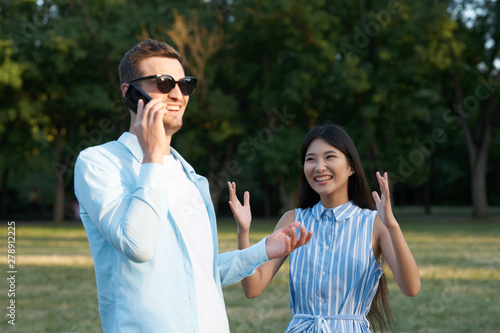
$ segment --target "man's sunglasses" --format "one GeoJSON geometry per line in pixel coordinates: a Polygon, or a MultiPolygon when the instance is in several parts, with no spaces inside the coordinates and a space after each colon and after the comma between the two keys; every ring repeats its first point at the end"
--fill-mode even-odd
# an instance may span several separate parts
{"type": "Polygon", "coordinates": [[[151,79],[156,79],[156,84],[159,91],[163,93],[168,93],[174,88],[176,84],[178,84],[182,94],[188,96],[186,95],[191,95],[194,91],[196,87],[197,82],[197,78],[191,76],[187,76],[177,81],[170,75],[164,75],[159,74],[155,75],[147,76],[143,77],[135,78],[129,81],[129,83],[135,82],[135,81],[151,79]]]}

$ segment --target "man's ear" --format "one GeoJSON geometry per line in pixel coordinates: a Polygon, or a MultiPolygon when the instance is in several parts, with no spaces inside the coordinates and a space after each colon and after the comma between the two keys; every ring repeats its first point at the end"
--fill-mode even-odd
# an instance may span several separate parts
{"type": "Polygon", "coordinates": [[[122,97],[125,97],[125,95],[128,89],[129,85],[128,83],[123,83],[121,86],[122,97]]]}

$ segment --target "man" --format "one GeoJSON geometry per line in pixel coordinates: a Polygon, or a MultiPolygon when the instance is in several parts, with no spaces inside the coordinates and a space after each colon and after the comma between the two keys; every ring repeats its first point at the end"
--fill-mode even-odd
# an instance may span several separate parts
{"type": "Polygon", "coordinates": [[[130,132],[123,133],[118,140],[84,150],[79,156],[75,168],[75,192],[80,204],[80,213],[88,238],[94,262],[101,319],[104,332],[230,332],[221,287],[236,282],[252,274],[258,266],[267,260],[284,256],[308,241],[303,231],[298,239],[295,230],[300,222],[275,232],[257,244],[245,250],[219,254],[215,216],[206,178],[197,175],[193,169],[170,145],[172,135],[181,128],[183,115],[194,87],[192,79],[185,79],[181,56],[169,45],[153,40],[145,40],[126,53],[119,65],[122,95],[126,96],[131,80],[153,99],[145,105],[142,99],[137,103],[137,113],[130,111],[131,119],[130,132]]]}

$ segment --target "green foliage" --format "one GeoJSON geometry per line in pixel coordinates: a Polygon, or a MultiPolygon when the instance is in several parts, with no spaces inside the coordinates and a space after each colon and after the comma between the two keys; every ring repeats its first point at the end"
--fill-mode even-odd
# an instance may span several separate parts
{"type": "MultiPolygon", "coordinates": [[[[256,200],[254,208],[270,204],[272,215],[289,205],[298,181],[298,151],[304,134],[315,124],[330,121],[346,127],[357,146],[367,172],[373,183],[375,170],[386,170],[392,173],[396,200],[406,200],[401,193],[420,192],[423,186],[430,185],[432,202],[469,202],[468,187],[460,191],[449,190],[458,184],[467,184],[470,173],[459,119],[450,112],[455,102],[453,73],[460,75],[465,97],[488,93],[488,98],[469,105],[468,121],[479,137],[483,131],[481,125],[488,122],[482,111],[489,100],[498,111],[497,71],[494,64],[498,59],[498,10],[495,2],[449,1],[291,1],[282,0],[212,1],[187,0],[180,3],[152,0],[135,3],[128,1],[8,1],[0,5],[1,28],[0,43],[0,173],[9,173],[9,180],[3,187],[12,189],[35,170],[42,175],[30,185],[40,185],[45,197],[53,197],[49,180],[64,182],[69,197],[72,192],[72,172],[76,155],[84,148],[117,138],[128,126],[128,118],[121,104],[117,67],[122,55],[134,44],[148,36],[167,41],[185,52],[186,71],[201,78],[199,88],[191,98],[182,129],[174,138],[173,144],[201,174],[217,176],[217,184],[229,179],[246,184],[256,200]],[[181,40],[171,38],[179,18],[183,18],[186,36],[181,40]],[[476,12],[474,20],[464,16],[466,7],[476,12]],[[239,167],[229,173],[231,165],[239,167]]],[[[499,158],[492,147],[487,177],[499,182],[493,174],[499,158]]],[[[497,203],[499,185],[488,190],[493,203],[497,203]]],[[[495,129],[491,144],[496,148],[499,134],[495,129]]],[[[26,186],[14,189],[25,198],[26,186]]],[[[411,202],[419,202],[419,194],[411,202]]],[[[264,214],[260,208],[254,214],[264,214]]]]}

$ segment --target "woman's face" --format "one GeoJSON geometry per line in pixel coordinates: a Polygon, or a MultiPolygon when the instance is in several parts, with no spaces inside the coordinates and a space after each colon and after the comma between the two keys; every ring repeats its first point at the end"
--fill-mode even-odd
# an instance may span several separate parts
{"type": "Polygon", "coordinates": [[[348,180],[351,174],[352,169],[347,160],[345,155],[338,149],[322,139],[315,139],[309,146],[306,152],[304,166],[304,173],[307,180],[312,189],[319,194],[323,205],[327,208],[335,207],[343,204],[349,201],[348,192],[348,180]]]}

